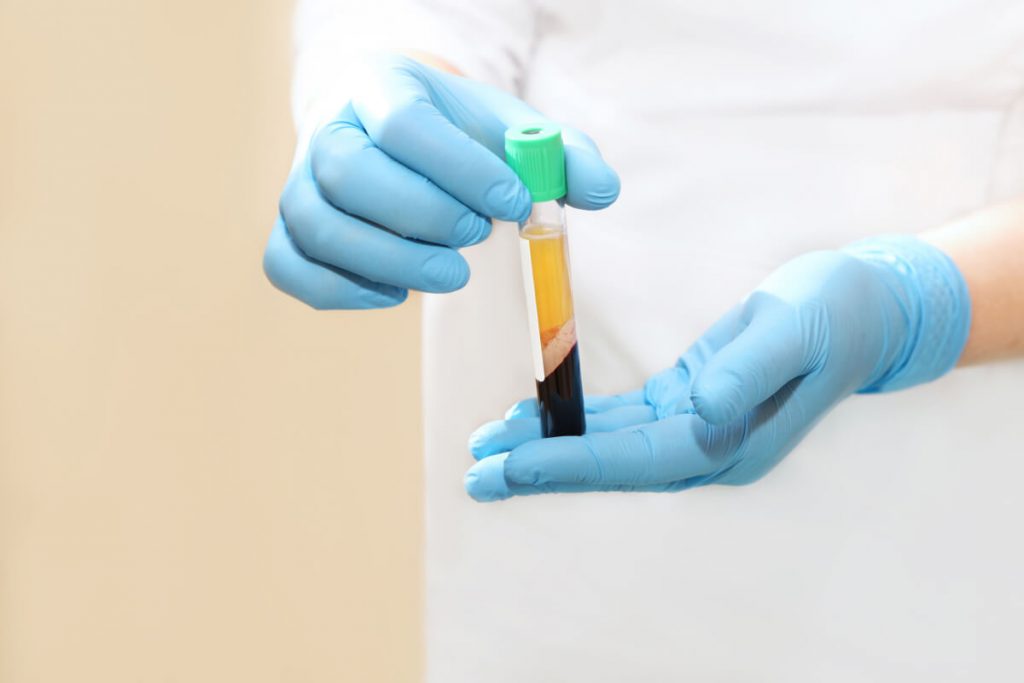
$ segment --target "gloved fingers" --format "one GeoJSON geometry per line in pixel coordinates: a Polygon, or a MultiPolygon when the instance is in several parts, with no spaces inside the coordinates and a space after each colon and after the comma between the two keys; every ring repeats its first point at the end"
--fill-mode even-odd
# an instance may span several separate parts
{"type": "Polygon", "coordinates": [[[622,484],[604,485],[560,483],[529,485],[522,485],[506,482],[504,475],[504,462],[509,454],[505,453],[476,463],[466,474],[463,482],[468,494],[478,502],[493,502],[506,499],[512,496],[525,496],[552,493],[623,492],[665,492],[682,490],[698,484],[696,479],[661,484],[643,485],[626,485],[622,484]]]}
{"type": "Polygon", "coordinates": [[[608,409],[601,412],[589,413],[586,418],[586,432],[589,434],[615,431],[630,427],[644,424],[654,421],[656,417],[653,407],[643,403],[638,403],[608,409]]]}
{"type": "MultiPolygon", "coordinates": [[[[586,414],[599,413],[609,410],[626,406],[641,405],[645,404],[645,397],[643,389],[635,391],[612,395],[586,395],[583,400],[586,414]]],[[[517,419],[539,416],[539,407],[536,399],[531,398],[519,401],[512,405],[505,413],[505,419],[517,419]]]]}
{"type": "Polygon", "coordinates": [[[408,240],[336,209],[321,196],[312,180],[309,168],[307,164],[292,176],[281,197],[281,213],[288,231],[298,248],[308,257],[374,281],[402,288],[433,292],[449,292],[462,288],[469,279],[469,268],[464,258],[453,249],[408,240]]]}
{"type": "Polygon", "coordinates": [[[710,357],[734,338],[743,325],[740,306],[736,306],[718,320],[680,357],[675,365],[660,372],[653,376],[645,383],[644,390],[645,401],[655,407],[659,420],[675,415],[694,412],[691,396],[691,382],[693,377],[710,357]]]}
{"type": "MultiPolygon", "coordinates": [[[[641,405],[645,403],[643,390],[636,391],[613,395],[586,395],[583,400],[586,414],[598,413],[615,408],[634,405],[641,405]]],[[[539,417],[539,407],[536,399],[531,398],[519,401],[511,406],[505,413],[505,419],[515,419],[539,417]]]]}
{"type": "Polygon", "coordinates": [[[693,412],[693,405],[690,397],[691,393],[689,367],[683,363],[678,363],[674,366],[666,369],[652,376],[645,384],[644,390],[646,402],[654,408],[658,419],[662,419],[676,415],[693,412]]]}
{"type": "Polygon", "coordinates": [[[519,418],[488,422],[474,430],[468,439],[469,450],[474,459],[480,460],[507,451],[525,442],[541,438],[541,427],[539,418],[519,418]]]}
{"type": "Polygon", "coordinates": [[[580,131],[570,128],[563,128],[563,140],[565,147],[567,194],[566,201],[573,207],[590,210],[603,209],[612,204],[618,197],[620,190],[620,181],[618,175],[603,159],[598,149],[591,139],[580,131]]]}
{"type": "Polygon", "coordinates": [[[379,90],[353,101],[353,110],[371,140],[388,155],[410,169],[429,179],[459,201],[484,216],[513,221],[523,220],[528,216],[531,205],[529,192],[503,160],[456,126],[433,105],[418,70],[425,67],[387,69],[377,84],[379,90]]]}
{"type": "Polygon", "coordinates": [[[790,381],[807,373],[809,353],[807,340],[799,316],[785,307],[755,308],[750,323],[729,343],[712,356],[695,376],[692,383],[692,401],[696,412],[709,422],[718,425],[729,423],[756,407],[777,392],[790,381]]]}
{"type": "MultiPolygon", "coordinates": [[[[529,441],[541,438],[541,423],[539,417],[527,418],[523,417],[489,422],[474,431],[469,440],[470,451],[474,458],[480,459],[511,450],[529,441]]],[[[613,431],[627,427],[646,423],[655,419],[653,408],[642,404],[623,406],[599,413],[588,415],[586,422],[586,433],[595,433],[613,431]]]]}
{"type": "Polygon", "coordinates": [[[534,418],[539,417],[539,405],[535,398],[525,399],[519,401],[514,404],[505,412],[504,419],[509,420],[515,419],[534,418]]]}
{"type": "Polygon", "coordinates": [[[568,485],[575,491],[598,490],[611,486],[670,488],[672,484],[683,485],[687,479],[712,474],[723,467],[739,445],[743,430],[715,430],[696,415],[681,415],[612,432],[588,434],[582,437],[561,437],[529,441],[514,449],[503,458],[486,458],[469,470],[465,482],[469,494],[479,500],[496,500],[529,491],[557,491],[568,485]]]}
{"type": "Polygon", "coordinates": [[[268,278],[275,287],[317,309],[363,309],[391,307],[402,303],[408,296],[407,290],[389,285],[372,282],[361,277],[313,261],[300,252],[287,233],[282,219],[278,218],[270,236],[264,255],[263,267],[268,278]]]}
{"type": "Polygon", "coordinates": [[[320,131],[311,145],[310,162],[313,176],[322,194],[333,205],[349,214],[383,226],[401,235],[453,247],[467,246],[482,241],[491,233],[491,221],[458,201],[427,179],[392,159],[373,144],[361,127],[344,116],[320,131]]]}
{"type": "Polygon", "coordinates": [[[585,412],[589,415],[627,406],[636,406],[645,404],[645,397],[643,389],[612,395],[588,395],[584,397],[584,402],[585,412]]]}

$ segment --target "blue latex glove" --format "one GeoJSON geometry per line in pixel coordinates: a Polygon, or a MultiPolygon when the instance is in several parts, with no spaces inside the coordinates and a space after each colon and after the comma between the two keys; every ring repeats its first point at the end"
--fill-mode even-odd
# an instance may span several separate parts
{"type": "MultiPolygon", "coordinates": [[[[523,102],[495,88],[441,72],[404,57],[388,57],[375,64],[373,86],[355,95],[339,115],[316,133],[303,160],[293,170],[280,201],[280,214],[265,251],[264,270],[274,286],[318,309],[378,308],[400,304],[410,289],[447,293],[463,287],[469,279],[469,265],[456,249],[483,241],[491,231],[491,218],[516,221],[527,218],[531,208],[530,193],[503,161],[504,133],[509,124],[544,118],[523,102]]],[[[608,206],[618,197],[619,179],[585,135],[564,127],[569,205],[594,210],[608,206]]]]}
{"type": "Polygon", "coordinates": [[[938,378],[954,366],[966,342],[970,320],[970,303],[963,277],[943,252],[910,236],[867,240],[843,250],[811,253],[791,261],[770,275],[748,298],[724,316],[669,369],[651,378],[642,390],[616,396],[589,399],[586,436],[541,439],[535,400],[514,405],[504,420],[483,425],[470,438],[470,450],[479,461],[465,476],[466,491],[478,501],[492,501],[523,494],[593,491],[675,491],[705,484],[746,484],[756,480],[772,469],[831,408],[853,392],[871,393],[903,388],[938,378]]]}

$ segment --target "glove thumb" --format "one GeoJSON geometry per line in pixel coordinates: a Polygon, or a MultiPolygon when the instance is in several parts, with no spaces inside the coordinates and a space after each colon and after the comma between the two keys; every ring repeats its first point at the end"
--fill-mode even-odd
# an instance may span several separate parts
{"type": "Polygon", "coordinates": [[[806,373],[806,352],[799,325],[787,317],[769,314],[755,315],[750,324],[713,356],[694,378],[691,389],[691,400],[698,415],[709,423],[719,425],[731,422],[768,399],[790,381],[806,373]]]}

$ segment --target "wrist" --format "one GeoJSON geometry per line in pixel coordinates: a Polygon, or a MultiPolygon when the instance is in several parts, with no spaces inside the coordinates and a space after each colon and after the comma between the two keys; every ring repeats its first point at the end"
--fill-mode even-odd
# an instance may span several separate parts
{"type": "Polygon", "coordinates": [[[896,345],[890,362],[860,389],[858,393],[873,393],[896,390],[935,380],[945,374],[955,366],[967,341],[971,315],[971,303],[965,280],[956,265],[943,251],[913,236],[893,235],[866,239],[846,247],[843,251],[861,260],[873,268],[897,303],[893,310],[901,318],[889,327],[903,330],[902,343],[892,340],[896,345]]]}

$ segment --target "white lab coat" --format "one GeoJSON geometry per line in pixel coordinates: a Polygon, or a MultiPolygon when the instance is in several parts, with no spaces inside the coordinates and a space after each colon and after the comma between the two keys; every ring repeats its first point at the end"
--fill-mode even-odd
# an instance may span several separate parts
{"type": "MultiPolygon", "coordinates": [[[[930,385],[890,395],[854,397],[841,404],[772,474],[749,488],[711,487],[674,494],[545,495],[480,506],[463,493],[467,434],[534,389],[514,226],[499,223],[486,244],[466,250],[474,276],[464,291],[426,298],[424,323],[428,682],[433,683],[661,683],[679,681],[1024,681],[1019,641],[1024,631],[1024,494],[1024,423],[1018,415],[1024,365],[1015,362],[956,372],[930,385]]],[[[916,0],[883,3],[848,0],[703,1],[419,2],[400,10],[382,0],[370,9],[327,0],[311,0],[301,15],[296,103],[301,118],[344,97],[343,53],[390,42],[433,50],[471,76],[514,90],[545,114],[590,133],[622,178],[621,199],[607,211],[568,213],[583,377],[587,393],[628,391],[671,362],[718,317],[773,269],[798,254],[882,232],[916,232],[1024,191],[1024,3],[1014,1],[916,0]]]]}

